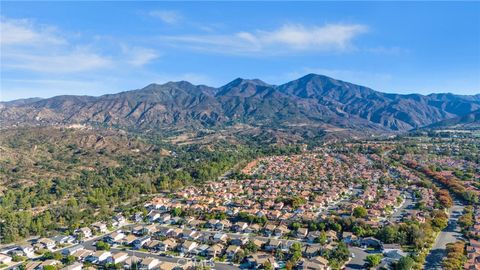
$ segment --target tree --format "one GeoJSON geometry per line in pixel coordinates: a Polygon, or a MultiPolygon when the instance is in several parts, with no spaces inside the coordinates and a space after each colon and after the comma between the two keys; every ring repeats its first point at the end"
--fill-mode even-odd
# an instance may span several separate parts
{"type": "Polygon", "coordinates": [[[290,261],[290,260],[286,262],[285,266],[286,270],[293,270],[293,269],[295,265],[292,261],[290,261]]]}
{"type": "Polygon", "coordinates": [[[407,256],[406,257],[402,257],[397,263],[395,267],[396,270],[411,270],[413,267],[415,263],[415,262],[411,257],[407,256]]]}
{"type": "Polygon", "coordinates": [[[329,256],[329,259],[332,259],[338,262],[344,262],[348,260],[350,255],[350,253],[346,244],[342,242],[340,242],[334,250],[333,249],[329,256]]]}
{"type": "Polygon", "coordinates": [[[321,231],[319,235],[315,240],[315,242],[320,243],[322,245],[326,244],[327,240],[327,235],[325,231],[321,231]]]}
{"type": "Polygon", "coordinates": [[[106,251],[110,250],[110,246],[109,244],[102,241],[98,241],[96,244],[96,249],[99,250],[106,250],[106,251]]]}
{"type": "Polygon", "coordinates": [[[366,217],[368,213],[367,214],[367,210],[363,207],[359,206],[360,207],[356,207],[353,211],[353,215],[357,218],[362,218],[366,217]]]}
{"type": "Polygon", "coordinates": [[[292,256],[291,259],[292,262],[296,263],[302,256],[302,247],[300,243],[298,242],[294,242],[290,247],[290,252],[292,256]]]}
{"type": "Polygon", "coordinates": [[[365,260],[366,260],[369,266],[374,267],[380,264],[381,260],[382,260],[382,256],[378,254],[370,254],[372,255],[367,255],[365,260]]]}
{"type": "Polygon", "coordinates": [[[75,262],[76,261],[76,257],[71,255],[69,255],[65,257],[63,261],[63,264],[68,265],[69,265],[75,262]]]}
{"type": "Polygon", "coordinates": [[[268,261],[266,261],[263,265],[263,269],[268,270],[273,270],[273,268],[272,264],[268,261]]]}
{"type": "Polygon", "coordinates": [[[253,241],[249,241],[245,247],[245,249],[253,253],[257,252],[259,248],[253,241]]]}
{"type": "Polygon", "coordinates": [[[43,266],[43,270],[57,270],[57,268],[55,266],[51,265],[45,265],[47,266],[43,266]]]}
{"type": "Polygon", "coordinates": [[[171,214],[172,212],[172,215],[176,217],[181,216],[183,211],[182,210],[182,209],[177,207],[173,209],[172,208],[171,214]]]}
{"type": "Polygon", "coordinates": [[[53,253],[53,252],[48,251],[44,253],[42,257],[45,260],[49,260],[51,259],[56,260],[60,260],[62,259],[62,255],[61,254],[57,252],[53,253]]]}

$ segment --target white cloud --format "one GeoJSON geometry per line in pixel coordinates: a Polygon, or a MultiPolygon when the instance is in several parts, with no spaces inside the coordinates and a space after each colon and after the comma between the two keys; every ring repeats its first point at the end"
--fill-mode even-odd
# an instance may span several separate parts
{"type": "Polygon", "coordinates": [[[165,23],[170,24],[174,24],[178,23],[181,19],[182,17],[178,12],[171,10],[153,10],[155,11],[150,11],[149,14],[151,16],[159,19],[165,23]]]}
{"type": "Polygon", "coordinates": [[[344,49],[349,46],[352,39],[358,35],[367,31],[367,27],[363,25],[353,24],[354,25],[332,24],[322,26],[320,27],[316,26],[312,27],[306,27],[302,25],[283,25],[280,29],[270,32],[265,32],[258,34],[258,39],[263,40],[264,43],[271,44],[285,44],[297,49],[344,49]]]}
{"type": "Polygon", "coordinates": [[[99,42],[87,41],[79,42],[77,34],[69,35],[58,31],[55,27],[39,25],[34,23],[30,20],[24,19],[8,19],[2,17],[0,22],[1,32],[1,42],[2,50],[0,63],[2,70],[16,70],[29,71],[39,73],[55,73],[62,74],[66,73],[85,72],[102,69],[128,65],[128,66],[139,67],[145,65],[159,56],[157,52],[149,48],[122,46],[119,47],[117,42],[109,41],[114,46],[106,53],[103,42],[99,47],[99,42]]]}
{"type": "Polygon", "coordinates": [[[20,69],[38,72],[55,73],[68,73],[86,71],[110,66],[112,62],[109,58],[81,49],[76,49],[71,51],[60,53],[54,55],[50,54],[33,54],[24,52],[18,53],[10,53],[5,56],[6,61],[2,65],[3,67],[13,69],[20,69]]]}
{"type": "Polygon", "coordinates": [[[189,48],[215,52],[241,54],[262,53],[273,54],[304,51],[340,51],[349,49],[353,47],[352,40],[358,36],[368,31],[368,27],[360,24],[329,24],[322,26],[306,26],[299,24],[289,24],[270,31],[261,30],[251,31],[244,31],[230,34],[218,35],[187,35],[163,36],[160,38],[174,46],[183,46],[189,48]]]}
{"type": "Polygon", "coordinates": [[[23,45],[28,44],[32,46],[35,45],[50,45],[63,44],[67,42],[60,37],[56,36],[54,27],[38,26],[36,30],[32,21],[25,19],[7,19],[2,17],[0,20],[0,44],[4,46],[10,45],[17,44],[23,45]]]}
{"type": "Polygon", "coordinates": [[[158,58],[160,56],[155,50],[147,48],[139,47],[131,47],[123,46],[122,49],[123,53],[125,54],[127,59],[126,61],[130,64],[137,67],[139,66],[143,66],[158,58]]]}

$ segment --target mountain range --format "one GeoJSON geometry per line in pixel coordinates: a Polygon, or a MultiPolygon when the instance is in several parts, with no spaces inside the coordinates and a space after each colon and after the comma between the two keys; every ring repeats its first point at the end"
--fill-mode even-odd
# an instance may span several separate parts
{"type": "Polygon", "coordinates": [[[251,80],[239,78],[219,88],[202,85],[194,85],[186,81],[151,84],[141,89],[100,96],[60,96],[44,99],[33,98],[0,103],[0,123],[1,127],[29,125],[56,125],[83,124],[141,130],[183,129],[221,129],[239,124],[270,129],[310,129],[326,131],[344,130],[360,133],[402,132],[431,125],[449,119],[461,118],[480,108],[480,94],[468,96],[449,94],[434,94],[426,95],[414,94],[404,95],[379,92],[369,88],[320,75],[310,74],[281,85],[272,85],[257,79],[251,80]]]}

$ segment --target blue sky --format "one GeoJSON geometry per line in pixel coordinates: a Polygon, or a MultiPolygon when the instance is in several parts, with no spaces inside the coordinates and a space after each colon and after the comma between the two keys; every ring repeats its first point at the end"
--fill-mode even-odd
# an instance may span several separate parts
{"type": "Polygon", "coordinates": [[[187,80],[193,83],[221,86],[238,77],[259,78],[269,83],[280,84],[310,73],[318,73],[370,87],[379,91],[401,93],[414,93],[450,92],[460,94],[480,94],[480,2],[300,2],[185,2],[9,2],[1,1],[1,101],[30,97],[47,97],[64,94],[97,95],[141,88],[153,82],[162,83],[169,81],[187,80]]]}

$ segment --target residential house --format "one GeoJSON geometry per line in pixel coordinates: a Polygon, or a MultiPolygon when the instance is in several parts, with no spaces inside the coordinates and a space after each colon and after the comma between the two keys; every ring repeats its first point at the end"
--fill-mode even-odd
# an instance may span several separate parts
{"type": "Polygon", "coordinates": [[[143,221],[143,213],[139,212],[138,212],[134,214],[132,218],[134,222],[138,223],[143,221]]]}
{"type": "Polygon", "coordinates": [[[308,258],[311,258],[316,256],[320,254],[322,250],[321,246],[317,245],[306,245],[304,250],[303,251],[304,256],[308,258]]]}
{"type": "Polygon", "coordinates": [[[191,241],[186,240],[180,247],[180,252],[185,253],[189,253],[195,249],[198,245],[198,243],[191,241]]]}
{"type": "Polygon", "coordinates": [[[265,246],[265,250],[268,251],[272,251],[277,249],[280,248],[280,247],[282,243],[280,240],[276,239],[270,239],[266,245],[265,246]]]}
{"type": "Polygon", "coordinates": [[[80,236],[84,239],[86,239],[92,237],[93,234],[92,233],[91,229],[87,227],[83,227],[78,229],[75,231],[76,234],[80,236]]]}
{"type": "Polygon", "coordinates": [[[226,255],[228,259],[232,260],[235,256],[241,249],[240,246],[234,245],[230,245],[226,250],[226,255]]]}
{"type": "Polygon", "coordinates": [[[216,224],[215,225],[215,229],[218,230],[222,231],[230,228],[231,226],[231,222],[228,220],[223,220],[221,221],[216,224]]]}
{"type": "Polygon", "coordinates": [[[36,246],[42,249],[44,249],[53,250],[56,246],[55,241],[51,239],[47,238],[41,238],[36,241],[36,246]]]}
{"type": "Polygon", "coordinates": [[[310,231],[307,235],[307,242],[312,243],[314,243],[319,236],[320,236],[321,232],[319,231],[310,231]]]}
{"type": "Polygon", "coordinates": [[[116,227],[120,227],[125,225],[127,221],[126,221],[125,217],[121,214],[119,214],[115,215],[112,219],[112,225],[116,227]]]}
{"type": "Polygon", "coordinates": [[[263,265],[267,262],[269,262],[273,267],[274,268],[278,268],[279,266],[275,259],[272,255],[264,253],[256,253],[254,254],[253,254],[247,258],[247,262],[249,265],[249,269],[253,269],[263,265]]]}
{"type": "Polygon", "coordinates": [[[51,238],[50,239],[54,241],[57,244],[72,244],[75,240],[76,239],[72,236],[66,235],[58,235],[51,238]]]}
{"type": "Polygon", "coordinates": [[[262,230],[261,226],[258,224],[253,224],[249,226],[245,229],[244,230],[245,233],[256,233],[262,230]]]}
{"type": "Polygon", "coordinates": [[[141,258],[134,256],[129,256],[123,263],[123,268],[126,269],[138,269],[139,267],[140,261],[141,263],[141,258]]]}
{"type": "Polygon", "coordinates": [[[3,254],[0,253],[0,264],[8,264],[12,262],[12,257],[11,257],[7,255],[3,254]]]}
{"type": "Polygon", "coordinates": [[[40,261],[28,261],[25,266],[25,270],[30,270],[41,269],[39,268],[42,262],[40,261]]]}
{"type": "Polygon", "coordinates": [[[171,219],[171,215],[169,214],[164,214],[160,216],[156,221],[160,223],[165,224],[169,223],[171,219]]]}
{"type": "Polygon", "coordinates": [[[342,241],[347,244],[353,244],[357,242],[358,240],[357,236],[354,234],[350,232],[343,232],[342,235],[342,241]]]}
{"type": "Polygon", "coordinates": [[[84,249],[79,249],[72,254],[70,254],[76,258],[80,261],[84,261],[87,257],[93,254],[93,251],[84,249]]]}
{"type": "Polygon", "coordinates": [[[128,254],[125,252],[119,252],[117,253],[112,255],[113,262],[114,264],[118,264],[123,262],[127,260],[128,258],[128,254]]]}
{"type": "Polygon", "coordinates": [[[296,233],[296,237],[298,238],[302,238],[302,239],[306,237],[308,234],[308,229],[306,228],[299,228],[296,233]]]}
{"type": "Polygon", "coordinates": [[[165,252],[170,250],[174,250],[176,248],[177,244],[174,238],[169,238],[162,241],[161,242],[158,247],[158,250],[161,251],[165,252]]]}
{"type": "Polygon", "coordinates": [[[215,219],[211,219],[204,225],[208,228],[216,229],[215,228],[216,224],[220,222],[220,220],[215,219]]]}
{"type": "Polygon", "coordinates": [[[172,230],[173,232],[173,229],[168,227],[159,227],[156,233],[155,234],[155,235],[163,237],[167,237],[172,230]]]}
{"type": "Polygon", "coordinates": [[[209,257],[214,258],[221,255],[223,251],[224,248],[223,245],[219,244],[215,244],[207,249],[207,253],[209,257]]]}
{"type": "Polygon", "coordinates": [[[50,260],[46,260],[41,263],[38,267],[38,269],[42,269],[46,266],[52,266],[61,265],[61,262],[57,260],[49,259],[50,260]]]}
{"type": "Polygon", "coordinates": [[[198,255],[205,256],[205,257],[208,256],[208,250],[210,247],[210,245],[206,244],[202,244],[195,248],[195,252],[194,253],[198,255]]]}
{"type": "Polygon", "coordinates": [[[65,267],[61,268],[61,270],[82,270],[83,268],[83,264],[79,262],[74,262],[74,263],[65,267]]]}
{"type": "Polygon", "coordinates": [[[34,257],[35,253],[34,255],[34,248],[30,245],[22,245],[18,247],[20,248],[19,249],[23,252],[26,257],[30,258],[34,257]]]}
{"type": "Polygon", "coordinates": [[[105,241],[110,244],[121,244],[122,242],[122,238],[123,240],[126,236],[123,232],[117,231],[105,237],[105,241]]]}
{"type": "Polygon", "coordinates": [[[182,233],[182,238],[188,240],[194,240],[199,238],[200,236],[200,235],[197,231],[191,230],[184,230],[182,233]]]}
{"type": "Polygon", "coordinates": [[[149,222],[154,222],[158,219],[159,219],[162,213],[162,212],[156,210],[152,210],[147,214],[147,218],[149,222]]]}
{"type": "Polygon", "coordinates": [[[230,243],[231,245],[242,246],[248,243],[249,239],[248,237],[244,236],[234,236],[230,241],[230,243]]]}
{"type": "Polygon", "coordinates": [[[249,225],[245,222],[237,222],[234,226],[234,230],[237,232],[243,232],[248,226],[249,225]]]}
{"type": "Polygon", "coordinates": [[[377,249],[382,249],[382,242],[379,240],[373,237],[365,237],[367,238],[363,238],[360,243],[361,243],[361,245],[365,247],[369,247],[377,249]]]}
{"type": "Polygon", "coordinates": [[[139,249],[148,242],[151,241],[151,237],[149,236],[145,236],[138,238],[132,242],[133,248],[135,249],[139,249]]]}
{"type": "Polygon", "coordinates": [[[159,251],[161,247],[160,248],[161,242],[162,241],[156,240],[152,240],[143,245],[143,247],[149,250],[154,251],[159,251]]]}
{"type": "Polygon", "coordinates": [[[408,254],[402,250],[401,246],[397,244],[383,244],[383,251],[384,257],[389,258],[394,260],[398,260],[403,257],[404,257],[408,254]]]}
{"type": "Polygon", "coordinates": [[[338,241],[338,239],[337,232],[332,230],[327,230],[329,231],[326,231],[327,240],[329,243],[338,241]]]}
{"type": "Polygon", "coordinates": [[[264,234],[269,237],[274,233],[276,226],[273,224],[266,224],[264,228],[264,234]]]}
{"type": "Polygon", "coordinates": [[[138,237],[134,236],[136,235],[130,234],[128,235],[121,240],[121,244],[124,245],[133,245],[133,243],[138,237]]]}
{"type": "Polygon", "coordinates": [[[215,235],[213,237],[213,241],[216,242],[221,242],[226,243],[228,238],[227,234],[218,232],[219,233],[215,233],[215,235]]]}
{"type": "Polygon", "coordinates": [[[141,269],[148,269],[146,270],[154,269],[158,264],[159,266],[160,261],[158,259],[151,257],[146,257],[141,261],[140,266],[141,269]]]}
{"type": "Polygon", "coordinates": [[[90,255],[85,258],[85,261],[91,263],[95,264],[102,263],[108,260],[112,255],[109,251],[101,250],[99,251],[97,251],[90,255]]]}
{"type": "Polygon", "coordinates": [[[107,230],[107,225],[103,222],[96,222],[91,225],[91,227],[92,227],[94,231],[101,233],[106,233],[108,229],[107,230]]]}
{"type": "Polygon", "coordinates": [[[330,270],[330,268],[328,265],[328,260],[320,256],[316,256],[316,257],[309,259],[304,258],[304,259],[301,260],[300,268],[299,266],[297,269],[306,270],[330,270]]]}
{"type": "Polygon", "coordinates": [[[141,225],[138,225],[134,227],[131,230],[132,234],[139,236],[142,236],[148,232],[145,230],[145,226],[141,225]]]}
{"type": "Polygon", "coordinates": [[[76,251],[81,250],[85,249],[84,248],[84,246],[80,245],[76,245],[71,247],[70,247],[62,250],[62,254],[66,256],[71,255],[73,255],[76,251]]]}
{"type": "Polygon", "coordinates": [[[285,225],[281,225],[277,227],[274,230],[274,234],[275,236],[280,237],[289,233],[290,233],[290,231],[285,225]]]}

